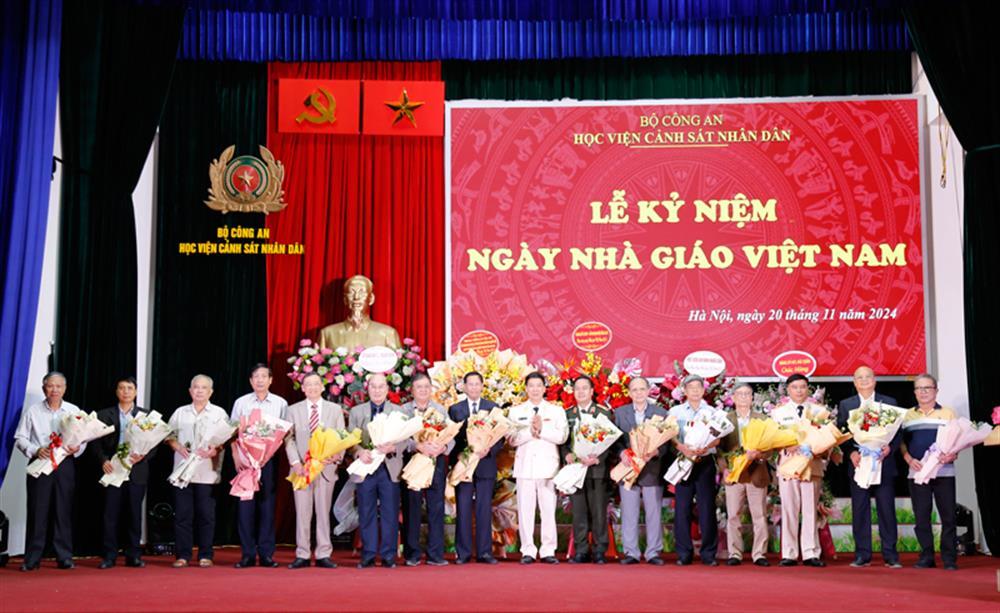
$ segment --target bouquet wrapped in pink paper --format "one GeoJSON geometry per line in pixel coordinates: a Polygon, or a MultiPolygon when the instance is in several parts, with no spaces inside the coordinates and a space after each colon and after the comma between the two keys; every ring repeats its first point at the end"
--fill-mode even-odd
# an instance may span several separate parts
{"type": "Polygon", "coordinates": [[[449,474],[448,483],[453,487],[462,482],[471,482],[480,459],[480,454],[486,453],[510,431],[512,424],[506,417],[502,409],[496,407],[488,412],[481,410],[468,418],[466,429],[467,447],[461,452],[455,465],[449,474]]]}
{"type": "Polygon", "coordinates": [[[372,447],[371,456],[371,462],[366,463],[359,459],[354,460],[347,468],[347,474],[363,479],[376,471],[385,459],[385,455],[376,448],[387,443],[396,445],[410,438],[423,428],[423,420],[419,414],[411,417],[400,411],[395,411],[391,413],[381,413],[367,424],[369,434],[372,447]]]}
{"type": "Polygon", "coordinates": [[[241,416],[236,438],[231,445],[237,475],[230,481],[231,487],[230,494],[244,500],[250,500],[259,489],[260,483],[261,469],[281,446],[286,435],[292,427],[292,422],[264,414],[260,409],[254,409],[250,414],[241,416]]]}
{"type": "Polygon", "coordinates": [[[935,443],[928,449],[920,460],[921,468],[914,476],[914,483],[925,484],[937,476],[941,466],[941,455],[956,454],[963,450],[983,442],[990,434],[993,428],[988,424],[978,424],[963,417],[950,420],[943,426],[938,429],[935,443]]]}
{"type": "Polygon", "coordinates": [[[165,439],[172,431],[159,412],[153,411],[147,414],[142,413],[129,421],[124,433],[124,442],[119,447],[119,452],[110,460],[112,465],[112,472],[103,475],[99,482],[104,486],[120,487],[124,482],[128,481],[132,466],[130,458],[134,455],[139,456],[145,456],[165,439]]]}
{"type": "Polygon", "coordinates": [[[50,474],[69,456],[68,447],[79,447],[86,443],[104,436],[114,431],[114,427],[103,423],[94,412],[88,414],[82,412],[67,413],[59,420],[58,429],[51,435],[49,447],[50,453],[50,458],[38,458],[28,464],[27,469],[27,475],[37,478],[42,475],[50,474]]]}
{"type": "Polygon", "coordinates": [[[998,406],[993,408],[991,418],[992,423],[994,427],[991,432],[983,442],[984,445],[989,446],[1000,445],[1000,406],[998,406]]]}
{"type": "MultiPolygon", "coordinates": [[[[621,437],[622,433],[605,415],[601,414],[596,417],[588,414],[583,414],[574,426],[572,449],[577,459],[589,456],[599,456],[608,450],[611,445],[621,437]]],[[[577,461],[562,467],[553,479],[554,484],[559,491],[565,494],[573,494],[584,485],[587,469],[581,462],[577,461]]]]}
{"type": "Polygon", "coordinates": [[[643,424],[630,431],[629,436],[630,446],[625,452],[625,459],[613,468],[610,473],[610,478],[616,482],[622,483],[630,490],[646,465],[645,457],[652,454],[678,434],[679,430],[675,416],[662,416],[656,415],[648,419],[644,420],[643,424]]]}
{"type": "Polygon", "coordinates": [[[859,487],[866,489],[872,485],[881,484],[882,461],[882,449],[890,444],[901,426],[906,411],[898,407],[876,402],[866,402],[863,406],[850,412],[848,418],[848,427],[858,445],[861,458],[855,472],[854,479],[859,487]]]}
{"type": "MultiPolygon", "coordinates": [[[[420,416],[423,421],[423,427],[413,437],[416,442],[438,445],[443,447],[453,440],[461,428],[461,422],[454,422],[432,407],[428,407],[420,416]]],[[[409,489],[417,491],[430,487],[433,480],[436,459],[422,453],[415,453],[402,470],[401,475],[409,489]]]]}

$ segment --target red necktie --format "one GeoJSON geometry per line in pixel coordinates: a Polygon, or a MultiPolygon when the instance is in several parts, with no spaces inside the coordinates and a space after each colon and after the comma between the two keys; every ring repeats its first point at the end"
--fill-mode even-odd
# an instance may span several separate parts
{"type": "Polygon", "coordinates": [[[319,418],[318,405],[315,403],[311,405],[310,422],[309,420],[311,435],[318,428],[319,424],[319,418]]]}

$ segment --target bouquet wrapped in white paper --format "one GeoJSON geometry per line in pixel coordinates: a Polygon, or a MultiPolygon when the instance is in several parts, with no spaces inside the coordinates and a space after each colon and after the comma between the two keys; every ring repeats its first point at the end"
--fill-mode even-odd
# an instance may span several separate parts
{"type": "Polygon", "coordinates": [[[574,426],[572,449],[578,461],[568,464],[560,469],[554,478],[554,485],[560,491],[566,494],[573,494],[584,485],[587,467],[578,460],[590,456],[599,456],[607,451],[614,442],[623,434],[605,415],[601,414],[596,417],[588,414],[583,414],[574,426]]]}
{"type": "MultiPolygon", "coordinates": [[[[733,431],[734,426],[724,411],[716,409],[706,415],[686,424],[683,436],[683,444],[694,449],[702,449],[733,431]]],[[[690,476],[695,461],[701,461],[702,458],[689,458],[684,455],[676,459],[667,470],[664,479],[674,485],[686,479],[690,476]]]]}
{"type": "Polygon", "coordinates": [[[941,466],[941,455],[956,454],[963,450],[981,443],[990,435],[992,428],[989,424],[972,422],[965,417],[950,420],[943,426],[938,429],[935,441],[920,460],[921,468],[914,476],[914,483],[921,484],[926,484],[937,476],[941,466]]]}
{"type": "Polygon", "coordinates": [[[64,460],[70,455],[67,449],[71,447],[77,448],[86,443],[104,436],[114,431],[114,427],[106,424],[99,420],[95,412],[86,413],[78,412],[65,414],[59,421],[57,432],[53,432],[49,443],[50,457],[46,458],[38,458],[27,465],[27,474],[36,478],[42,475],[51,474],[58,466],[64,460]]]}
{"type": "Polygon", "coordinates": [[[133,465],[129,458],[133,455],[145,456],[165,439],[172,431],[159,412],[153,411],[147,414],[140,414],[128,422],[124,434],[124,441],[119,452],[110,461],[112,465],[112,472],[103,475],[99,482],[104,486],[119,487],[128,480],[133,465]]]}
{"type": "Polygon", "coordinates": [[[196,450],[208,449],[221,446],[231,438],[239,425],[223,419],[209,425],[201,434],[198,440],[189,454],[175,469],[168,478],[169,483],[179,488],[187,487],[196,473],[199,466],[205,462],[212,462],[213,458],[205,458],[198,454],[196,450]]]}
{"type": "Polygon", "coordinates": [[[370,453],[372,461],[367,464],[360,459],[354,460],[347,469],[348,474],[362,479],[374,473],[385,459],[385,455],[376,448],[386,444],[397,445],[412,437],[423,428],[423,418],[419,415],[409,417],[401,411],[396,411],[391,413],[381,413],[369,422],[367,426],[373,448],[370,453]]]}
{"type": "Polygon", "coordinates": [[[872,485],[881,484],[882,449],[890,444],[901,426],[906,411],[901,408],[881,403],[866,402],[864,406],[851,411],[848,418],[848,427],[858,445],[861,458],[855,472],[854,479],[858,486],[866,489],[872,485]]]}

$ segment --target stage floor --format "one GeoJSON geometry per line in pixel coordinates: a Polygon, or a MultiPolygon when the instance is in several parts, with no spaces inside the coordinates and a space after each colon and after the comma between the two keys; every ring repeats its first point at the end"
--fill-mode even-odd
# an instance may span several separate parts
{"type": "MultiPolygon", "coordinates": [[[[358,611],[648,611],[811,610],[1000,611],[1000,594],[997,590],[999,560],[982,556],[961,559],[959,572],[911,569],[915,556],[904,555],[905,569],[891,570],[876,564],[868,568],[849,568],[850,557],[842,557],[823,569],[742,566],[736,567],[674,566],[675,556],[667,556],[668,566],[574,565],[567,564],[521,566],[514,557],[495,566],[477,565],[383,569],[355,569],[356,560],[347,552],[336,552],[337,569],[233,569],[239,554],[237,547],[216,549],[216,567],[173,569],[169,558],[148,556],[146,569],[126,568],[120,564],[111,570],[97,570],[98,558],[78,559],[75,571],[56,570],[54,561],[46,560],[39,572],[19,573],[20,558],[13,559],[0,573],[0,611],[289,611],[323,610],[358,611]]],[[[275,559],[286,565],[293,557],[292,549],[283,547],[275,559]]]]}

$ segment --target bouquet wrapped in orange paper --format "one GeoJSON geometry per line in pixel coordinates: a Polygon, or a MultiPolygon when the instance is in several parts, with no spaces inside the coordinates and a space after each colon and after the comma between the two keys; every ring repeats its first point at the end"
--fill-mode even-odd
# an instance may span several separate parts
{"type": "Polygon", "coordinates": [[[496,407],[488,412],[481,410],[468,418],[466,429],[467,447],[461,452],[455,465],[449,474],[448,484],[453,487],[462,482],[471,482],[482,454],[486,453],[509,432],[513,424],[507,419],[501,408],[496,407]]]}
{"type": "Polygon", "coordinates": [[[772,419],[753,419],[741,430],[742,452],[731,461],[726,483],[733,484],[738,483],[743,472],[751,464],[748,455],[749,451],[767,452],[792,446],[798,443],[798,435],[796,431],[782,426],[772,419]]]}
{"type": "Polygon", "coordinates": [[[803,420],[796,425],[799,443],[797,448],[793,448],[792,452],[784,457],[778,466],[778,473],[783,478],[807,481],[812,478],[812,471],[811,467],[813,458],[820,455],[852,438],[851,433],[842,433],[832,421],[819,426],[807,420],[803,420]]]}
{"type": "Polygon", "coordinates": [[[610,478],[616,482],[624,484],[627,489],[631,489],[646,464],[645,458],[657,452],[657,450],[678,435],[679,429],[675,415],[665,417],[657,415],[644,421],[642,425],[635,428],[629,433],[629,447],[625,452],[625,459],[610,471],[610,478]]]}
{"type": "Polygon", "coordinates": [[[294,490],[301,490],[306,488],[318,477],[325,467],[325,462],[337,454],[361,443],[362,437],[361,430],[356,428],[350,432],[344,430],[319,426],[310,437],[307,453],[302,465],[304,474],[293,473],[286,478],[291,482],[294,490]]]}
{"type": "MultiPolygon", "coordinates": [[[[432,444],[444,447],[455,438],[461,427],[461,422],[455,422],[450,419],[432,407],[428,407],[421,415],[424,427],[412,437],[416,443],[432,444]]],[[[401,474],[409,489],[417,491],[428,488],[433,481],[436,459],[422,453],[415,453],[404,467],[401,474]]]]}

